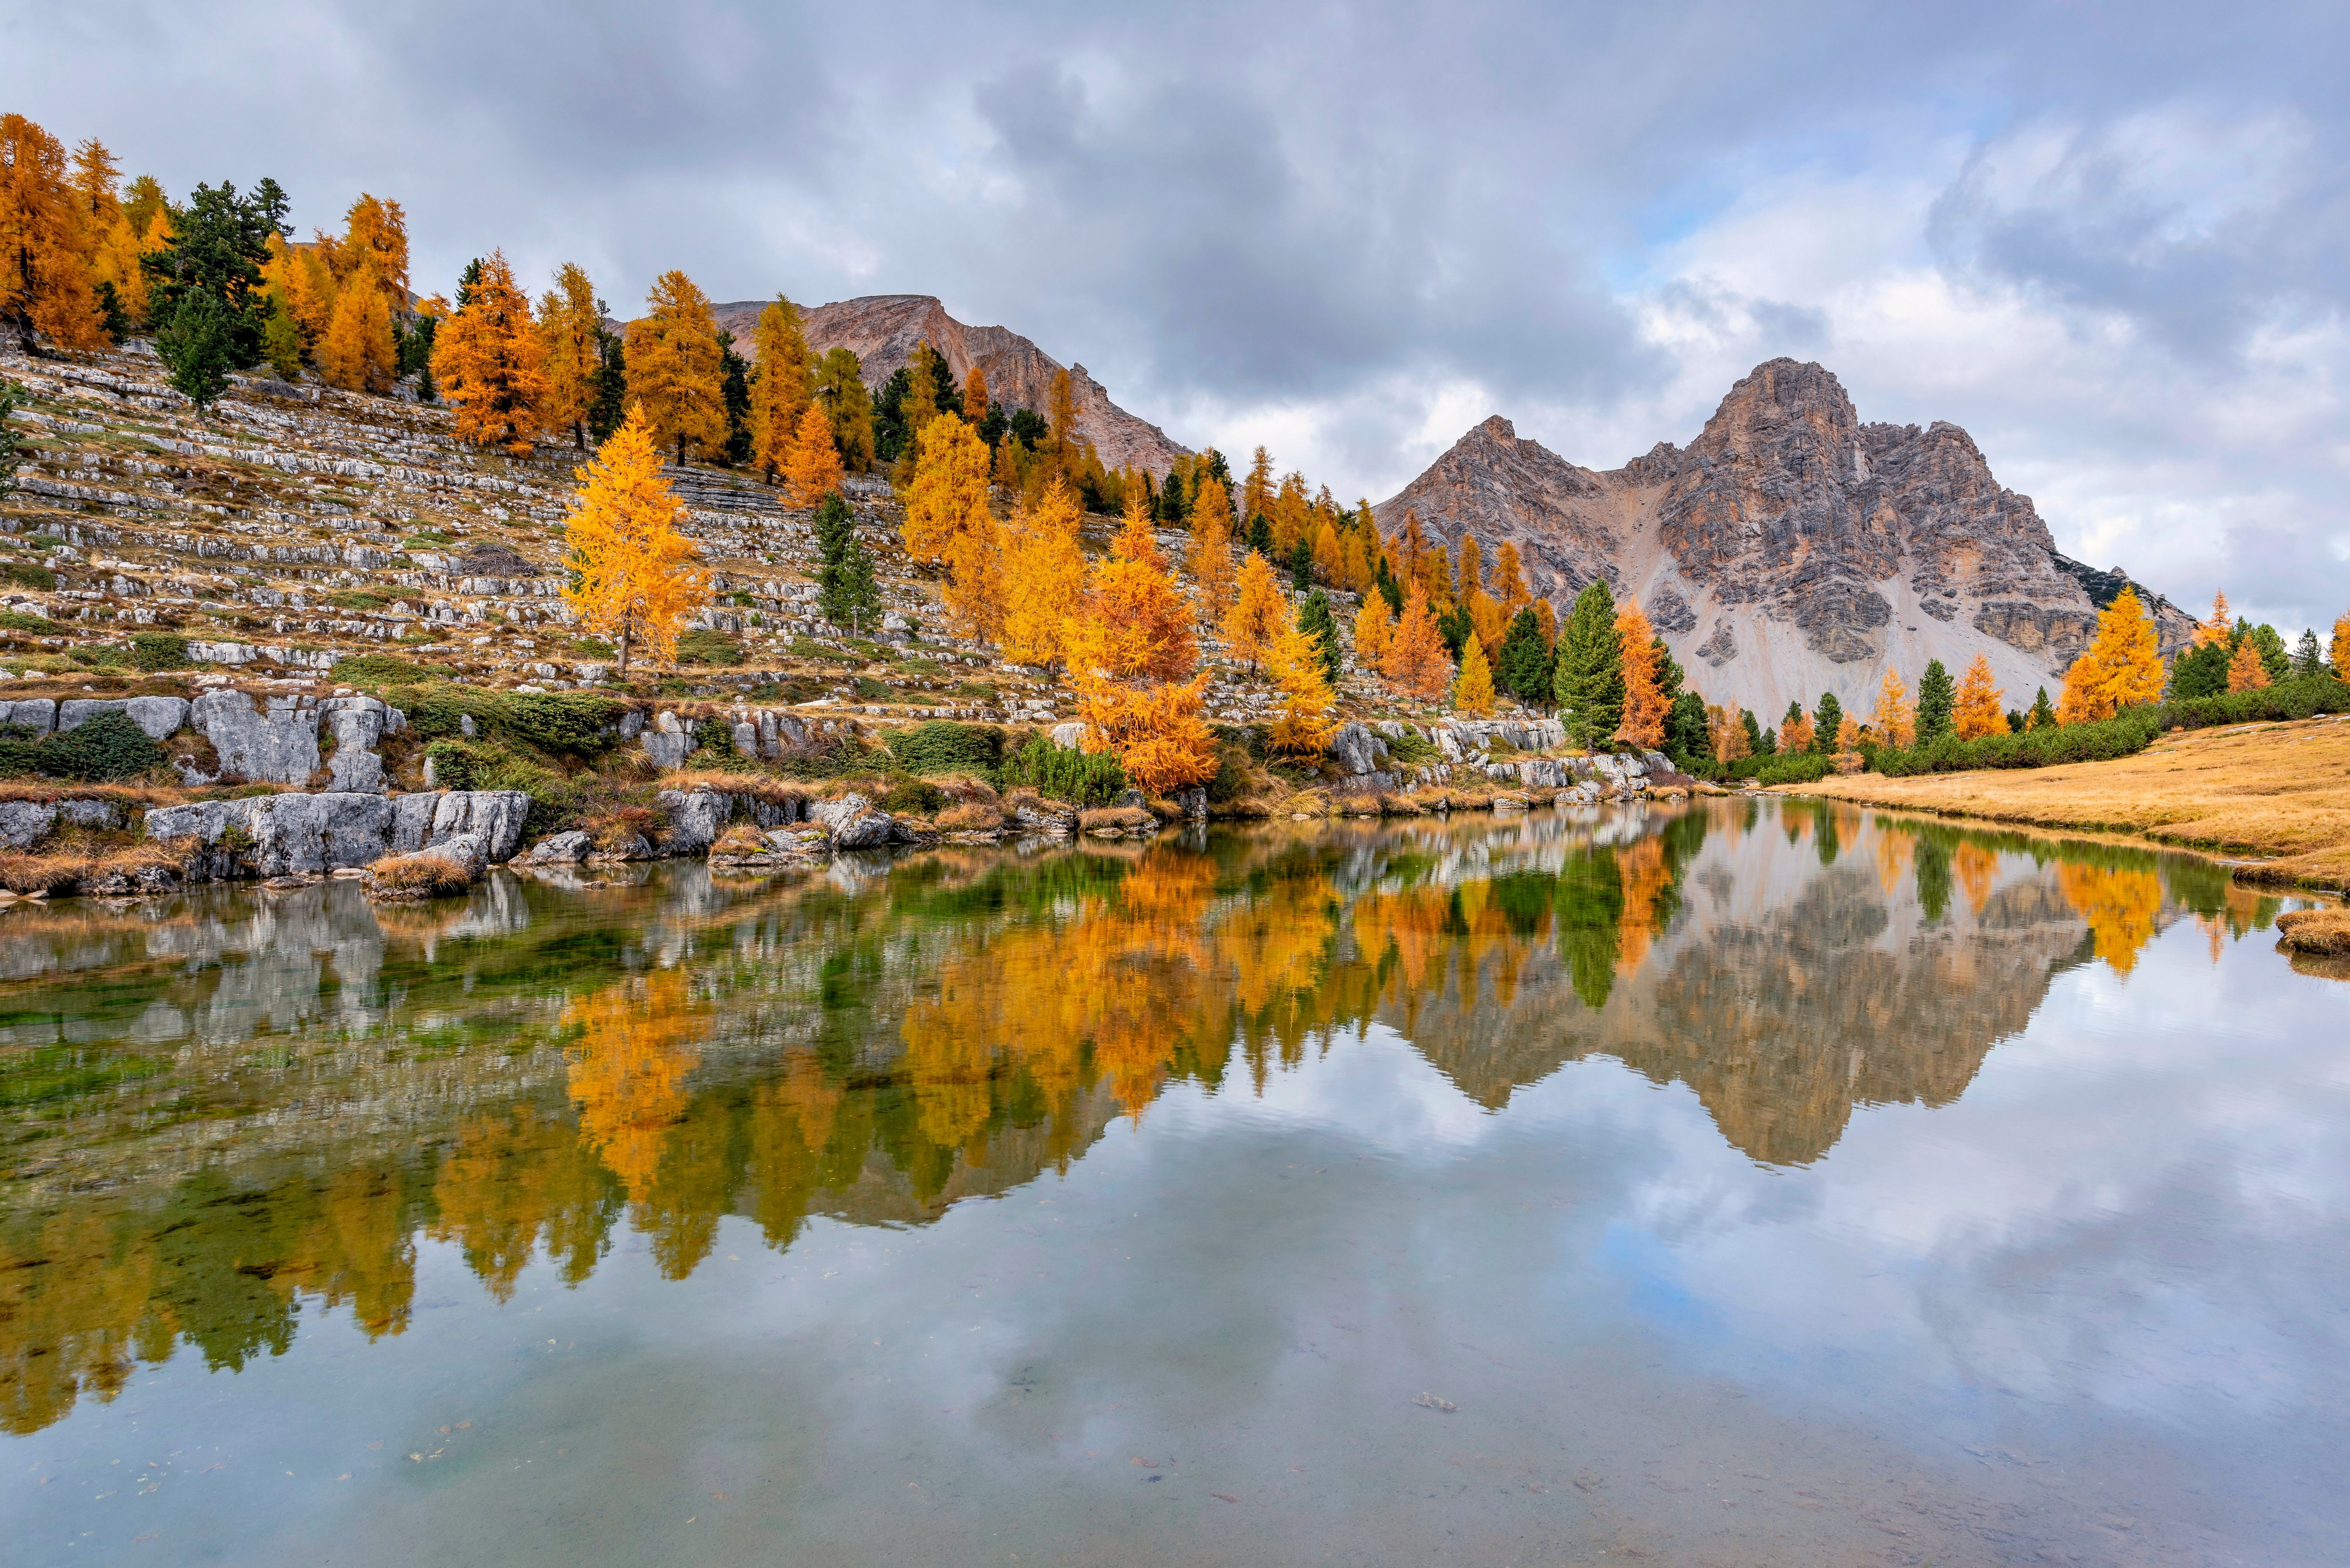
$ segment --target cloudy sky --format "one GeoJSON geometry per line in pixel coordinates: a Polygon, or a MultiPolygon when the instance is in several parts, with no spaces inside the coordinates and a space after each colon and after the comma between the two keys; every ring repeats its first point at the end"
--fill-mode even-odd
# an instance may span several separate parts
{"type": "Polygon", "coordinates": [[[465,258],[500,244],[531,275],[576,258],[625,314],[659,270],[682,265],[716,298],[936,293],[960,318],[1019,329],[1185,442],[1243,452],[1259,441],[1344,496],[1384,497],[1490,412],[1579,462],[1613,467],[1661,440],[1687,442],[1735,378],[1773,355],[1817,358],[1835,371],[1866,419],[1963,423],[2007,484],[2033,496],[2063,548],[2199,606],[2213,588],[2291,632],[2350,607],[2350,440],[2343,421],[2350,214],[2350,11],[2336,5],[958,5],[252,3],[237,6],[0,0],[0,107],[29,113],[69,141],[96,133],[179,196],[198,180],[276,178],[293,193],[297,225],[329,224],[361,189],[406,202],[422,287],[447,287],[465,258]]]}

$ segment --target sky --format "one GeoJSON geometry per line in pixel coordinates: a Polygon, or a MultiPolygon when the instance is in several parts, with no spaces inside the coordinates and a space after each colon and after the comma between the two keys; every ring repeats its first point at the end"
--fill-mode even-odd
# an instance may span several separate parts
{"type": "Polygon", "coordinates": [[[2005,485],[2032,496],[2062,549],[2201,608],[2214,589],[2292,636],[2350,608],[2350,438],[2344,417],[2350,243],[2350,7],[2330,5],[773,5],[300,1],[221,5],[0,0],[0,109],[27,113],[70,143],[94,134],[178,198],[198,181],[278,179],[300,229],[332,225],[361,190],[405,203],[421,291],[447,290],[467,258],[501,245],[528,280],[576,259],[624,316],[661,270],[681,266],[716,300],[931,293],[963,321],[1012,327],[1190,446],[1271,452],[1344,498],[1384,499],[1491,413],[1578,463],[1612,468],[1664,440],[1686,445],[1740,375],[1781,354],[1835,370],[1865,420],[1964,425],[2005,485]]]}

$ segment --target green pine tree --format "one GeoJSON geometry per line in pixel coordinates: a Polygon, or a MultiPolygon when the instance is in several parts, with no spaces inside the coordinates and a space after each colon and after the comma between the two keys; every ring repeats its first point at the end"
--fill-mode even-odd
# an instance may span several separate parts
{"type": "Polygon", "coordinates": [[[263,180],[250,197],[240,197],[233,183],[198,186],[185,207],[172,211],[172,234],[161,249],[140,256],[140,266],[148,280],[150,319],[156,328],[156,349],[173,373],[175,387],[184,375],[192,385],[205,385],[215,361],[221,370],[249,369],[262,362],[268,309],[261,268],[269,260],[268,235],[282,229],[286,202],[273,180],[263,180]],[[171,329],[183,306],[199,297],[212,301],[206,319],[175,334],[171,329]],[[179,356],[196,355],[184,365],[179,356]]]}
{"type": "Polygon", "coordinates": [[[619,429],[626,420],[627,374],[624,338],[599,326],[598,329],[599,361],[593,377],[594,382],[588,420],[590,434],[599,445],[619,429]]]}
{"type": "Polygon", "coordinates": [[[1299,628],[1315,639],[1326,680],[1335,692],[1338,685],[1343,669],[1343,658],[1338,633],[1330,600],[1323,590],[1316,588],[1308,597],[1300,609],[1298,619],[1299,628]]]}
{"type": "Polygon", "coordinates": [[[2327,664],[2314,630],[2305,628],[2296,648],[2293,673],[2294,679],[2314,678],[2327,674],[2327,664]]]}
{"type": "Polygon", "coordinates": [[[2231,657],[2228,640],[2219,639],[2178,654],[2172,662],[2168,694],[2175,699],[2192,699],[2221,694],[2227,691],[2229,668],[2231,657]]]}
{"type": "Polygon", "coordinates": [[[1764,746],[1763,732],[1752,711],[1741,708],[1742,724],[1747,738],[1750,755],[1759,756],[1769,754],[1764,746]]]}
{"type": "Polygon", "coordinates": [[[228,385],[229,371],[235,367],[234,319],[228,306],[209,292],[192,291],[179,301],[154,340],[157,352],[170,369],[170,384],[192,400],[200,413],[214,402],[228,385]]]}
{"type": "Polygon", "coordinates": [[[1707,705],[1701,693],[1685,689],[1675,695],[1665,722],[1665,751],[1683,772],[1693,772],[1711,765],[1707,705]]]}
{"type": "Polygon", "coordinates": [[[1614,599],[1605,578],[1595,581],[1578,596],[1559,635],[1559,654],[1554,689],[1557,708],[1571,738],[1587,751],[1604,744],[1621,722],[1624,689],[1614,599]]]}
{"type": "Polygon", "coordinates": [[[2271,681],[2277,682],[2288,679],[2291,670],[2290,657],[2282,637],[2272,625],[2263,623],[2251,628],[2249,635],[2259,649],[2259,656],[2271,681]]]}
{"type": "Polygon", "coordinates": [[[826,618],[837,625],[855,625],[869,628],[878,622],[881,608],[870,557],[855,528],[853,515],[837,491],[826,493],[816,510],[814,523],[820,559],[818,579],[820,602],[826,618]]]}
{"type": "Polygon", "coordinates": [[[1312,548],[1309,542],[1302,536],[1295,543],[1291,551],[1288,565],[1292,576],[1294,591],[1303,594],[1310,588],[1313,565],[1312,548]]]}
{"type": "Polygon", "coordinates": [[[723,448],[724,460],[732,466],[749,462],[754,443],[749,423],[751,402],[748,388],[748,361],[733,351],[733,335],[722,329],[716,334],[721,349],[722,381],[720,389],[729,431],[723,448]]]}
{"type": "Polygon", "coordinates": [[[1812,749],[1817,754],[1831,754],[1835,752],[1836,733],[1842,723],[1844,713],[1839,701],[1832,691],[1823,693],[1814,710],[1814,735],[1812,749]]]}
{"type": "Polygon", "coordinates": [[[1506,629],[1493,671],[1498,684],[1504,690],[1523,700],[1547,708],[1551,701],[1553,675],[1549,651],[1544,645],[1537,614],[1530,606],[1518,611],[1506,629]]]}
{"type": "Polygon", "coordinates": [[[1916,742],[1920,746],[1952,731],[1955,683],[1941,661],[1937,659],[1929,661],[1919,681],[1916,701],[1916,742]]]}
{"type": "MultiPolygon", "coordinates": [[[[1177,475],[1171,472],[1158,496],[1156,514],[1159,520],[1170,526],[1180,526],[1188,514],[1183,486],[1177,475]]],[[[1310,547],[1307,557],[1310,565],[1310,547]]]]}
{"type": "Polygon", "coordinates": [[[2029,713],[2027,722],[2031,729],[2054,728],[2059,721],[2044,686],[2038,688],[2034,702],[2029,713]]]}
{"type": "Polygon", "coordinates": [[[1247,541],[1249,547],[1271,560],[1274,558],[1274,537],[1270,519],[1261,512],[1253,515],[1248,527],[1247,541]]]}
{"type": "Polygon", "coordinates": [[[0,378],[0,497],[4,497],[15,488],[15,475],[23,460],[22,438],[19,431],[7,421],[23,399],[23,389],[11,381],[0,378]]]}

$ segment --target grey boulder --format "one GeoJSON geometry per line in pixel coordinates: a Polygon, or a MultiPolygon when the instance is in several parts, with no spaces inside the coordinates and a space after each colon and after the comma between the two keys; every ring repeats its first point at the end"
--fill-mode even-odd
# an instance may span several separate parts
{"type": "Polygon", "coordinates": [[[191,705],[190,722],[213,746],[223,774],[235,774],[255,783],[305,784],[321,764],[317,733],[319,712],[307,698],[269,695],[261,708],[244,692],[224,688],[200,695],[191,705]]]}
{"type": "Polygon", "coordinates": [[[188,700],[173,696],[144,696],[116,700],[68,699],[57,706],[55,729],[60,733],[70,732],[99,713],[109,711],[122,712],[151,740],[161,741],[185,724],[192,706],[188,700]]]}
{"type": "Polygon", "coordinates": [[[853,793],[834,799],[811,802],[807,819],[825,829],[835,849],[868,848],[914,841],[913,832],[893,817],[875,808],[863,795],[853,793]]]}
{"type": "Polygon", "coordinates": [[[732,815],[732,802],[723,794],[707,790],[661,791],[656,800],[667,815],[671,826],[665,841],[672,853],[691,854],[705,852],[723,830],[732,815]]]}

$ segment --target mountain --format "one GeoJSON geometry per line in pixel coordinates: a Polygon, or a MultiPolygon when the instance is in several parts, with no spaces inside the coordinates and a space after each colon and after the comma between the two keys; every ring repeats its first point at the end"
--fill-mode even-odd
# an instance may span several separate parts
{"type": "MultiPolygon", "coordinates": [[[[949,316],[936,296],[877,295],[802,309],[804,331],[816,354],[845,347],[858,357],[868,389],[878,388],[909,361],[916,346],[925,339],[944,358],[959,384],[976,362],[984,371],[991,397],[1007,407],[1046,412],[1053,379],[1065,368],[1029,339],[1003,327],[971,327],[949,316]]],[[[1160,429],[1117,406],[1080,363],[1068,368],[1081,438],[1092,441],[1104,464],[1115,468],[1134,465],[1163,476],[1176,458],[1191,451],[1168,438],[1160,429]]],[[[738,351],[754,358],[756,322],[767,301],[746,301],[713,306],[717,325],[734,335],[738,351]]]]}
{"type": "MultiPolygon", "coordinates": [[[[1565,611],[1575,592],[1604,576],[1617,597],[1638,597],[1694,687],[1713,702],[1738,702],[1770,725],[1793,699],[1810,706],[1827,690],[1866,715],[1889,663],[1913,691],[1926,662],[1939,657],[1956,677],[1979,650],[1986,654],[2012,707],[2027,707],[2037,686],[2052,686],[2092,637],[2096,613],[2129,580],[2120,567],[2103,574],[2061,556],[2030,500],[1999,485],[1976,444],[1960,426],[1863,423],[1837,379],[1818,364],[1775,358],[1739,380],[1687,450],[1665,442],[1617,470],[1596,472],[1569,462],[1493,416],[1374,513],[1390,535],[1414,513],[1430,536],[1451,544],[1472,531],[1488,552],[1514,540],[1534,588],[1565,611]]],[[[2167,654],[2192,638],[2193,618],[2140,586],[2167,654]]]]}

